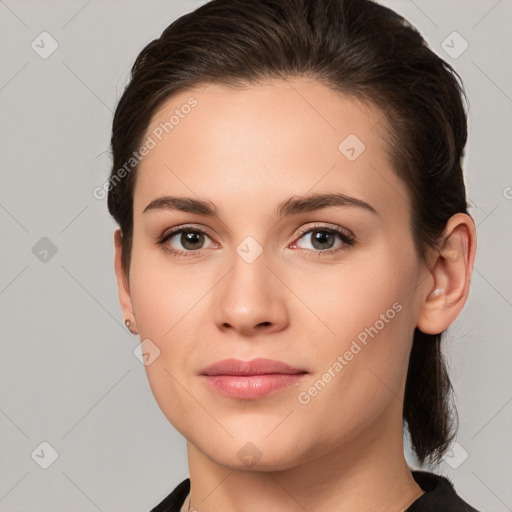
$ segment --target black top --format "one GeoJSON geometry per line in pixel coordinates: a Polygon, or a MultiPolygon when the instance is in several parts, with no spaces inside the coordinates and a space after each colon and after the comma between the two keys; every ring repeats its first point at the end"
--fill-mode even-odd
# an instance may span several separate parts
{"type": "MultiPolygon", "coordinates": [[[[424,471],[411,471],[414,479],[417,483],[425,492],[408,508],[406,512],[479,512],[461,499],[456,493],[452,483],[445,477],[424,471]]],[[[149,512],[179,512],[190,490],[190,479],[188,478],[178,485],[166,498],[149,512]]]]}

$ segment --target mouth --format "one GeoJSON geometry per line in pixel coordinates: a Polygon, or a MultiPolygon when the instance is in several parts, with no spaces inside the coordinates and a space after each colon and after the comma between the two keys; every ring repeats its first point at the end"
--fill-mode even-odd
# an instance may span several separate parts
{"type": "Polygon", "coordinates": [[[298,384],[308,372],[280,361],[259,358],[249,361],[244,361],[236,359],[226,359],[215,363],[205,368],[200,374],[206,385],[212,390],[225,396],[242,399],[257,399],[298,384]]]}
{"type": "Polygon", "coordinates": [[[259,358],[248,361],[231,358],[219,361],[209,366],[202,370],[201,375],[211,376],[222,375],[230,375],[249,376],[275,374],[291,375],[307,373],[305,370],[296,368],[282,361],[259,358]]]}

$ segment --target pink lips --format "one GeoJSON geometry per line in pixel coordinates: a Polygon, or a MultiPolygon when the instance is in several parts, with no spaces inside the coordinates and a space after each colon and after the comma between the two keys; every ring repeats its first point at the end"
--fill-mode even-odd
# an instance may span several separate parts
{"type": "Polygon", "coordinates": [[[202,370],[201,375],[211,389],[226,396],[244,399],[253,399],[260,398],[283,388],[297,383],[307,372],[296,368],[280,361],[259,358],[248,361],[244,361],[236,359],[226,359],[215,363],[202,370]]]}

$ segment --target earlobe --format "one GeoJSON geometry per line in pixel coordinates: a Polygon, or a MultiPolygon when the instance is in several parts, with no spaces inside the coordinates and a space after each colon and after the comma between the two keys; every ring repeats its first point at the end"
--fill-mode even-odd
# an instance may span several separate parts
{"type": "Polygon", "coordinates": [[[122,263],[122,235],[121,231],[118,227],[114,233],[115,259],[114,265],[118,289],[119,300],[123,315],[125,319],[125,325],[132,334],[138,334],[133,309],[128,279],[122,263]]]}
{"type": "Polygon", "coordinates": [[[468,214],[458,213],[451,217],[447,223],[441,245],[437,250],[432,249],[434,262],[429,271],[433,279],[428,281],[429,288],[423,288],[421,292],[425,297],[421,302],[417,324],[418,329],[427,334],[438,334],[444,331],[456,318],[465,305],[469,291],[472,271],[476,249],[476,229],[472,219],[468,214]]]}

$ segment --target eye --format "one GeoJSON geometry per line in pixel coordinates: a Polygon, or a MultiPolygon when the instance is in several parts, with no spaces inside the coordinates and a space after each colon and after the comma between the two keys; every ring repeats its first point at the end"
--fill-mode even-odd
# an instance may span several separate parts
{"type": "MultiPolygon", "coordinates": [[[[355,237],[348,229],[346,232],[339,228],[323,226],[316,226],[311,228],[301,231],[297,242],[293,243],[290,247],[300,249],[315,256],[331,255],[347,248],[355,244],[355,237]],[[306,241],[309,239],[310,247],[303,247],[301,240],[306,241]]],[[[190,226],[180,226],[161,236],[157,242],[164,250],[178,256],[191,257],[195,257],[199,256],[201,250],[215,246],[210,237],[201,229],[190,226]],[[210,240],[210,245],[205,245],[206,240],[210,240]]]]}
{"type": "Polygon", "coordinates": [[[316,226],[301,232],[298,241],[291,245],[293,248],[297,247],[311,253],[315,253],[319,255],[336,253],[353,245],[356,239],[352,233],[345,232],[338,228],[322,226],[316,226]],[[302,245],[301,240],[309,241],[309,247],[302,245]]]}
{"type": "Polygon", "coordinates": [[[202,230],[198,228],[188,227],[179,227],[165,234],[158,240],[158,244],[165,250],[178,255],[189,256],[195,256],[197,252],[208,247],[204,246],[206,239],[211,240],[209,236],[202,230]]]}

